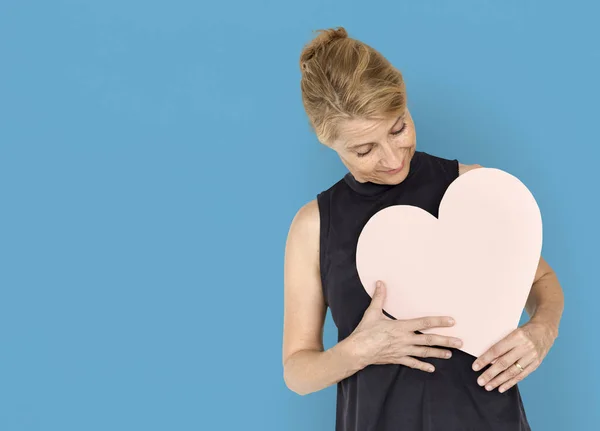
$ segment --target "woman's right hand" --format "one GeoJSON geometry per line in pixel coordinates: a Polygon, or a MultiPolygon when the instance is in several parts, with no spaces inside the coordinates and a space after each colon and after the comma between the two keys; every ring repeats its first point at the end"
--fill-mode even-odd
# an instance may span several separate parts
{"type": "Polygon", "coordinates": [[[415,356],[424,358],[431,357],[447,359],[451,357],[451,351],[444,349],[436,348],[431,346],[441,346],[457,348],[462,346],[462,341],[458,338],[432,334],[418,334],[414,332],[435,327],[446,327],[454,325],[449,316],[430,316],[406,320],[394,320],[383,314],[383,304],[385,296],[385,286],[383,282],[376,289],[370,305],[365,312],[362,319],[351,335],[355,348],[355,352],[360,358],[361,363],[365,366],[372,364],[400,364],[432,373],[435,369],[431,364],[418,360],[415,356]]]}

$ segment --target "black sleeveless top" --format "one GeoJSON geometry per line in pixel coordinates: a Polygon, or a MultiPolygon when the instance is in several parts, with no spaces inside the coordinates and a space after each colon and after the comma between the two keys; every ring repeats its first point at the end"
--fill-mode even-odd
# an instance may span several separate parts
{"type": "MultiPolygon", "coordinates": [[[[496,388],[490,392],[477,384],[477,379],[490,365],[477,372],[470,367],[476,358],[458,349],[443,347],[453,352],[450,359],[416,357],[434,365],[435,371],[430,373],[398,364],[372,364],[337,383],[336,431],[530,431],[517,384],[502,394],[496,388]]],[[[437,217],[440,202],[447,188],[458,176],[458,161],[441,158],[417,150],[411,160],[407,177],[398,185],[387,185],[368,182],[360,183],[349,173],[331,187],[317,195],[321,221],[320,246],[321,278],[324,296],[338,331],[338,342],[352,334],[372,300],[359,281],[356,265],[356,246],[360,232],[370,217],[383,208],[399,204],[417,206],[437,217]]]]}

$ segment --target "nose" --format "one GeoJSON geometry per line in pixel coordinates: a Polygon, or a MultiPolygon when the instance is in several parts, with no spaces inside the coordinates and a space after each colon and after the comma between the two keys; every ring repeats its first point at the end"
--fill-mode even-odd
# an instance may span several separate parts
{"type": "Polygon", "coordinates": [[[391,146],[387,145],[385,146],[381,146],[383,154],[382,160],[385,161],[384,164],[386,170],[390,170],[399,168],[402,162],[402,157],[401,157],[395,153],[391,146]]]}

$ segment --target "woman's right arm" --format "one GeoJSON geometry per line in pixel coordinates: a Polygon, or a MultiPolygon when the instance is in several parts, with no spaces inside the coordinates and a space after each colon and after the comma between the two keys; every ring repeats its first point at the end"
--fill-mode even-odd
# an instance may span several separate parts
{"type": "Polygon", "coordinates": [[[303,395],[318,391],[338,382],[364,368],[368,364],[363,364],[360,355],[356,355],[351,336],[324,351],[323,342],[323,329],[327,308],[324,300],[321,282],[319,259],[320,221],[318,205],[316,199],[300,208],[291,223],[285,249],[284,276],[284,306],[283,357],[284,379],[288,388],[297,393],[303,395]]]}
{"type": "Polygon", "coordinates": [[[284,321],[283,354],[284,379],[288,387],[296,393],[303,395],[318,391],[342,380],[371,364],[400,364],[432,373],[435,367],[414,357],[432,357],[449,359],[444,355],[452,351],[431,346],[461,347],[461,340],[453,337],[431,334],[414,334],[426,328],[453,326],[446,316],[429,316],[406,320],[391,319],[383,314],[383,305],[385,297],[385,284],[376,290],[371,302],[359,324],[350,335],[329,349],[324,351],[322,336],[326,310],[321,283],[319,259],[320,229],[320,219],[317,201],[313,200],[302,207],[292,221],[286,244],[284,272],[284,321]]]}

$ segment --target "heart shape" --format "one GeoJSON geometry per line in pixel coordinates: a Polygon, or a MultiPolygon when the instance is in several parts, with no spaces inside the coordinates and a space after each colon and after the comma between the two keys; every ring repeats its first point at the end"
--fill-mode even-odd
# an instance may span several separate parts
{"type": "Polygon", "coordinates": [[[380,210],[370,218],[363,228],[357,243],[356,264],[360,280],[369,296],[373,296],[376,280],[385,281],[387,292],[383,307],[386,312],[400,320],[432,316],[452,316],[456,322],[454,326],[425,328],[419,332],[458,337],[463,340],[462,351],[477,357],[517,328],[537,270],[542,248],[542,222],[539,208],[532,194],[518,178],[499,169],[491,168],[477,168],[460,175],[448,187],[441,201],[437,218],[421,208],[408,205],[393,205],[380,210]]]}

